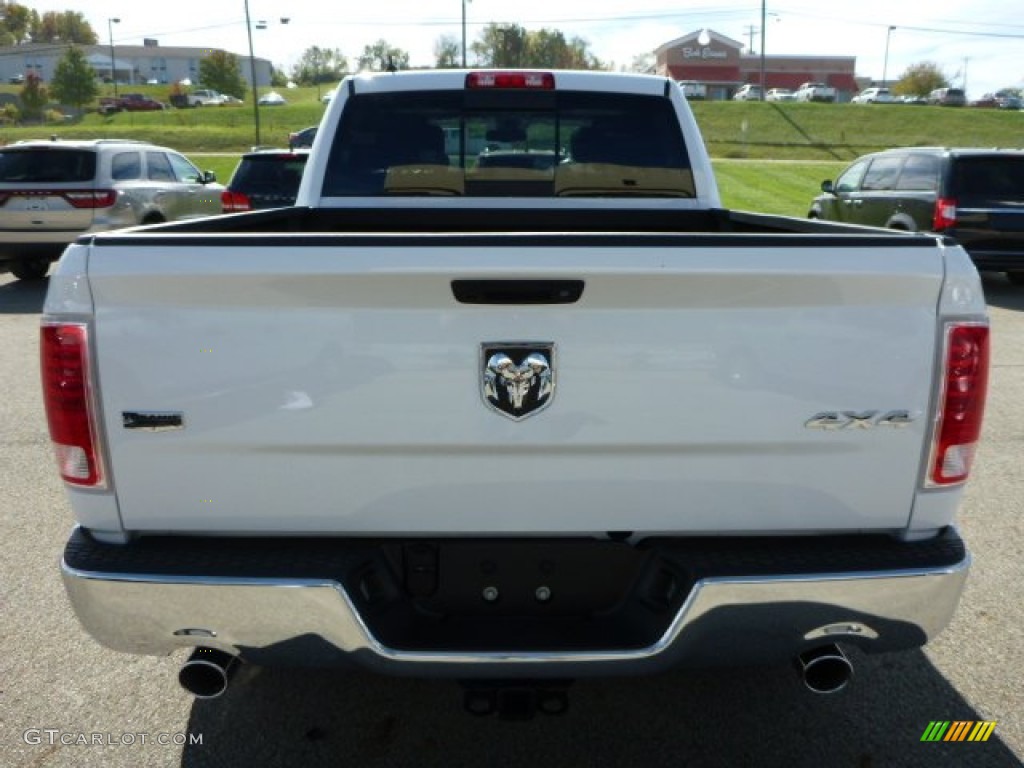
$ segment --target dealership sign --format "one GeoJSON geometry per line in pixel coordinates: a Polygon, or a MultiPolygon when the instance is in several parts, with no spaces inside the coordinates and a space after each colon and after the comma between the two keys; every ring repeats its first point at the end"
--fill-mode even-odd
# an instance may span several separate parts
{"type": "Polygon", "coordinates": [[[701,59],[705,60],[712,59],[727,59],[729,55],[728,50],[718,50],[707,47],[696,48],[684,47],[682,51],[683,58],[688,60],[693,59],[701,59]]]}

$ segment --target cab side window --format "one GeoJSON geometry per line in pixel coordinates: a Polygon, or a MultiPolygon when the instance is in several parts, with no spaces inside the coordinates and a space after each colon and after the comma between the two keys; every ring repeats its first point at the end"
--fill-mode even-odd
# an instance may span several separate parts
{"type": "Polygon", "coordinates": [[[864,177],[862,184],[862,190],[880,191],[892,190],[895,186],[904,157],[881,157],[874,160],[864,177]]]}

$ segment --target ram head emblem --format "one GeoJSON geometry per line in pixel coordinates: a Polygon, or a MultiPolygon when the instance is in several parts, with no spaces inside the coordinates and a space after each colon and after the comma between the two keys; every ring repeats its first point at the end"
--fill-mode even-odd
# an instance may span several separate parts
{"type": "Polygon", "coordinates": [[[485,402],[495,410],[512,419],[519,420],[538,412],[550,404],[555,388],[554,343],[537,343],[533,344],[482,344],[482,389],[485,402]]]}

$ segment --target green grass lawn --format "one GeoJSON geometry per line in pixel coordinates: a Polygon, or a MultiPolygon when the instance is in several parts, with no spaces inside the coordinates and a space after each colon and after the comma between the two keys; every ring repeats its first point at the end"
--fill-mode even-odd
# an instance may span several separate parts
{"type": "Polygon", "coordinates": [[[240,155],[229,153],[211,154],[191,153],[187,156],[199,168],[204,171],[212,171],[216,173],[218,183],[227,184],[240,159],[240,155]]]}
{"type": "Polygon", "coordinates": [[[812,200],[820,191],[821,181],[834,178],[847,165],[842,162],[798,161],[745,161],[713,160],[713,167],[724,206],[728,208],[774,214],[806,217],[812,200]]]}
{"type": "MultiPolygon", "coordinates": [[[[226,151],[241,152],[256,144],[255,123],[251,94],[247,94],[246,102],[238,105],[167,110],[147,112],[122,112],[107,116],[90,113],[80,119],[59,124],[13,126],[0,124],[0,144],[26,139],[47,138],[54,134],[67,139],[104,138],[126,138],[147,141],[172,147],[185,153],[226,151]]],[[[318,89],[312,88],[275,89],[288,100],[285,106],[259,107],[260,131],[260,145],[286,147],[289,133],[319,122],[326,107],[318,100],[318,89]]],[[[120,86],[120,92],[139,92],[165,103],[169,98],[168,86],[120,86]]],[[[110,87],[105,85],[100,95],[113,95],[110,87]]],[[[14,86],[0,86],[0,93],[11,90],[14,86]]],[[[259,93],[264,94],[272,89],[262,88],[259,93]]],[[[321,94],[330,89],[322,86],[321,94]]]]}
{"type": "Polygon", "coordinates": [[[847,161],[867,152],[898,146],[947,146],[1024,147],[1024,112],[988,109],[893,104],[889,105],[746,102],[696,102],[691,105],[711,155],[716,158],[760,158],[847,161]]]}

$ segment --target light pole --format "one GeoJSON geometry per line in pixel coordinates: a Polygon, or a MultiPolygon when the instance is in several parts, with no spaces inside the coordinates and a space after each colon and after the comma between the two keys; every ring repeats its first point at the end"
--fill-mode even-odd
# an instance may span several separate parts
{"type": "Polygon", "coordinates": [[[252,31],[248,0],[244,0],[244,3],[250,60],[250,67],[251,83],[253,98],[253,111],[255,131],[255,141],[257,147],[261,142],[259,108],[258,107],[258,93],[252,36],[252,31]]]}
{"type": "Polygon", "coordinates": [[[766,66],[765,55],[765,40],[766,18],[766,0],[762,0],[761,7],[761,41],[760,64],[760,101],[766,100],[766,79],[765,70],[766,66]]]}
{"type": "Polygon", "coordinates": [[[462,19],[461,30],[462,34],[461,49],[461,62],[462,68],[466,68],[467,64],[467,53],[466,48],[467,44],[466,23],[466,7],[468,0],[462,0],[462,19]]]}
{"type": "Polygon", "coordinates": [[[887,68],[889,52],[889,48],[891,32],[896,29],[896,26],[889,26],[887,30],[885,51],[883,69],[882,87],[888,87],[887,76],[887,68]]]}
{"type": "MultiPolygon", "coordinates": [[[[245,13],[249,52],[251,85],[253,97],[253,110],[256,146],[261,145],[261,139],[257,74],[253,48],[252,31],[252,24],[249,9],[248,0],[244,0],[245,13]]],[[[256,29],[267,29],[267,21],[260,20],[256,22],[256,29]]],[[[281,17],[279,22],[283,25],[289,23],[290,17],[281,17]]]]}
{"type": "Polygon", "coordinates": [[[108,18],[108,29],[110,53],[111,75],[111,79],[113,83],[115,100],[118,95],[116,74],[115,57],[115,52],[112,33],[112,25],[115,23],[120,23],[120,18],[108,18]]]}

